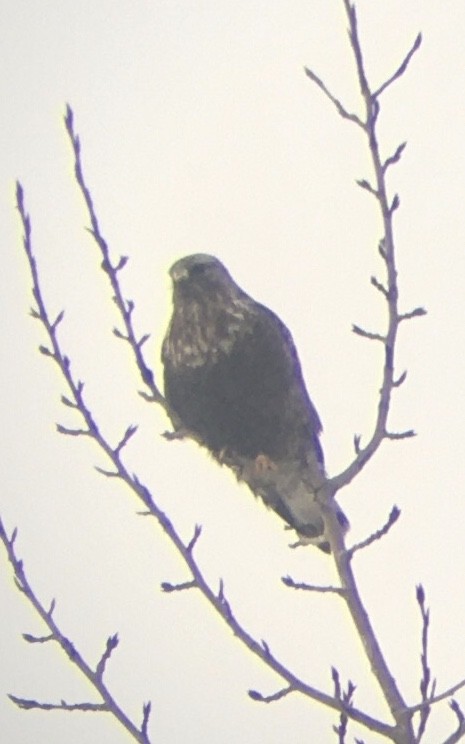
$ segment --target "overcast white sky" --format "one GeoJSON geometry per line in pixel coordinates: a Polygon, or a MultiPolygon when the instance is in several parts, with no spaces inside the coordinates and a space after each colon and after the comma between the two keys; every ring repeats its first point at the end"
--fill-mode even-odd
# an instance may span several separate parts
{"type": "MultiPolygon", "coordinates": [[[[369,275],[382,270],[376,253],[380,227],[373,200],[354,181],[372,175],[361,132],[341,119],[303,73],[303,65],[314,67],[349,107],[361,111],[341,0],[122,0],[89,2],[6,0],[0,6],[1,189],[2,449],[4,462],[0,512],[8,528],[19,527],[17,547],[39,596],[46,604],[55,596],[57,621],[90,663],[98,661],[108,635],[119,631],[122,643],[109,664],[107,682],[130,715],[139,717],[143,701],[153,700],[152,741],[278,744],[288,740],[332,742],[334,716],[296,695],[268,707],[252,702],[245,693],[251,687],[269,695],[282,683],[244,650],[198,593],[161,594],[160,582],[187,580],[182,564],[155,523],[136,515],[140,505],[122,485],[101,478],[92,467],[107,464],[91,442],[58,436],[54,423],[79,423],[58,401],[65,388],[53,365],[36,351],[45,336],[28,314],[32,299],[13,196],[16,177],[24,184],[45,295],[52,313],[66,309],[60,337],[103,430],[115,442],[130,422],[141,425],[125,456],[187,541],[197,521],[205,528],[197,552],[200,565],[215,586],[221,576],[238,619],[307,682],[331,692],[330,665],[357,684],[356,704],[376,715],[387,716],[345,612],[337,598],[292,592],[280,584],[282,574],[313,583],[335,581],[331,560],[313,549],[291,551],[281,522],[192,444],[164,442],[165,416],[138,396],[139,381],[127,348],[110,334],[117,317],[72,174],[72,160],[62,121],[66,101],[74,107],[87,177],[113,256],[131,256],[121,281],[126,295],[136,301],[135,322],[140,333],[152,333],[145,352],[159,374],[159,349],[171,308],[167,268],[181,255],[199,251],[217,254],[248,293],[276,310],[294,333],[311,395],[323,420],[328,471],[334,475],[351,460],[353,433],[368,435],[374,419],[381,360],[378,347],[350,334],[353,321],[379,331],[386,318],[379,295],[369,286],[369,275]]],[[[377,85],[392,73],[420,29],[425,40],[407,75],[384,95],[379,136],[385,156],[408,139],[406,154],[391,175],[390,188],[402,197],[396,227],[402,309],[426,305],[429,315],[403,327],[398,350],[398,371],[408,367],[407,383],[394,397],[391,428],[415,428],[418,438],[385,445],[359,479],[339,497],[352,522],[351,540],[359,540],[381,525],[395,502],[403,516],[389,537],[356,559],[360,586],[395,677],[410,702],[418,696],[420,625],[414,585],[424,582],[431,611],[431,663],[440,691],[465,675],[463,444],[464,440],[465,184],[465,6],[462,0],[358,0],[360,28],[371,80],[377,85]]],[[[21,632],[43,633],[45,629],[16,590],[1,550],[0,716],[3,741],[10,744],[128,742],[128,736],[108,715],[20,712],[6,698],[7,692],[47,701],[96,699],[56,647],[24,644],[21,632]]],[[[446,702],[437,711],[425,744],[437,744],[456,725],[446,702]]]]}

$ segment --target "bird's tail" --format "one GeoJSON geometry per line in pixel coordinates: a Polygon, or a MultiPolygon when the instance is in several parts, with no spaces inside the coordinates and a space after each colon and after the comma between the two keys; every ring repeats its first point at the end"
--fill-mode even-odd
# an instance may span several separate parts
{"type": "MultiPolygon", "coordinates": [[[[298,540],[293,546],[313,544],[325,552],[330,553],[330,545],[327,535],[325,522],[320,505],[316,498],[317,489],[324,483],[325,477],[320,463],[307,462],[304,467],[301,463],[287,460],[275,462],[263,455],[259,455],[255,460],[246,464],[241,470],[239,478],[247,483],[253,492],[261,497],[267,506],[273,509],[297,534],[298,540]]],[[[346,532],[349,527],[349,521],[338,505],[334,503],[335,512],[342,530],[346,532]]]]}

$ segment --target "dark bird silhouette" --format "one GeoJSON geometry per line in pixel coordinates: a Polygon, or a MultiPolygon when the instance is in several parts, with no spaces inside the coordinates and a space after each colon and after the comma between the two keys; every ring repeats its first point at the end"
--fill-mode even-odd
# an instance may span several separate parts
{"type": "MultiPolygon", "coordinates": [[[[223,264],[215,257],[204,254],[194,254],[181,259],[172,266],[170,273],[173,283],[173,313],[162,347],[165,393],[179,437],[187,434],[207,448],[220,463],[225,464],[297,532],[300,544],[314,544],[329,553],[323,516],[315,495],[325,479],[324,460],[319,438],[322,429],[319,417],[306,389],[297,353],[289,330],[274,313],[248,296],[233,280],[223,264]]],[[[337,505],[336,512],[342,528],[347,529],[348,521],[337,505]]]]}

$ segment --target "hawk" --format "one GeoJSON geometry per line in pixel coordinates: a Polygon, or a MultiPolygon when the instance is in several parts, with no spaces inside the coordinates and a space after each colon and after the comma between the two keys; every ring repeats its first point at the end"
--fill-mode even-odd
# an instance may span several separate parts
{"type": "MultiPolygon", "coordinates": [[[[173,312],[162,347],[165,394],[177,432],[174,436],[190,436],[208,449],[215,459],[231,468],[239,479],[244,482],[298,534],[298,544],[313,544],[330,553],[323,516],[315,495],[325,479],[324,460],[319,438],[322,429],[319,417],[306,389],[297,353],[290,333],[283,323],[271,310],[255,301],[236,284],[225,267],[215,256],[194,253],[179,260],[169,269],[173,285],[173,312]]],[[[336,514],[343,530],[348,527],[347,518],[336,505],[336,514]]]]}

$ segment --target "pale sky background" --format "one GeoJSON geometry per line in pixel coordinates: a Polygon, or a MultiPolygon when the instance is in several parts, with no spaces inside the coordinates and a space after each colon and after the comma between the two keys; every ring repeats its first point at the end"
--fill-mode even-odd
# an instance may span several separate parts
{"type": "MultiPolygon", "coordinates": [[[[94,2],[4,0],[0,7],[1,187],[2,445],[4,472],[0,512],[8,528],[18,527],[17,551],[42,602],[57,598],[56,619],[90,664],[96,664],[109,634],[120,633],[121,644],[109,664],[106,681],[127,712],[139,720],[143,701],[152,700],[151,740],[167,743],[281,744],[285,741],[335,742],[335,715],[296,695],[269,706],[252,702],[245,693],[250,687],[271,695],[283,683],[245,650],[197,592],[163,595],[159,583],[189,579],[174,550],[154,521],[136,515],[140,505],[123,485],[99,477],[93,466],[108,464],[91,442],[58,436],[54,423],[80,424],[58,401],[65,388],[53,364],[36,352],[45,335],[27,313],[33,301],[13,198],[15,178],[22,180],[33,224],[34,246],[50,312],[66,311],[60,337],[103,430],[115,443],[130,422],[141,426],[126,452],[127,465],[146,483],[187,542],[197,521],[205,529],[197,550],[198,562],[215,587],[221,576],[237,619],[307,682],[331,693],[330,665],[357,685],[356,705],[389,720],[344,608],[337,598],[293,592],[281,585],[280,576],[326,584],[336,580],[330,559],[312,548],[291,551],[281,522],[191,443],[167,443],[160,435],[169,426],[162,412],[139,398],[140,383],[128,349],[110,334],[117,317],[72,174],[72,157],[62,121],[66,101],[73,105],[89,185],[113,256],[131,256],[121,279],[125,294],[136,301],[135,324],[140,333],[152,333],[145,353],[160,375],[159,351],[170,310],[169,266],[180,256],[197,251],[216,253],[247,292],[274,309],[294,332],[311,395],[322,417],[328,470],[333,476],[351,460],[353,433],[370,434],[382,363],[378,347],[351,334],[353,321],[382,332],[386,314],[379,295],[368,285],[371,273],[384,278],[377,252],[380,226],[373,199],[355,185],[355,179],[371,176],[365,143],[359,130],[341,119],[303,73],[304,64],[315,69],[350,108],[361,111],[341,0],[98,0],[94,2]]],[[[414,586],[423,581],[431,611],[431,664],[439,692],[465,676],[464,504],[463,491],[465,252],[465,5],[462,0],[358,0],[360,30],[371,80],[377,85],[392,73],[421,29],[425,39],[406,76],[384,95],[379,138],[386,156],[404,139],[409,145],[388,183],[402,197],[395,222],[402,310],[424,304],[429,316],[403,326],[398,349],[398,371],[408,368],[407,382],[395,395],[390,421],[393,429],[415,428],[417,439],[385,445],[355,483],[338,496],[352,523],[351,540],[358,541],[382,524],[395,502],[403,516],[388,538],[358,556],[355,566],[361,589],[393,673],[409,702],[418,701],[420,626],[414,586]]],[[[12,744],[129,742],[129,736],[109,715],[21,712],[7,700],[6,693],[52,702],[96,700],[91,689],[54,645],[26,645],[20,633],[46,631],[17,590],[1,549],[0,740],[12,744]]],[[[424,744],[438,744],[456,725],[445,702],[436,709],[424,744]]],[[[371,744],[384,741],[355,727],[350,730],[371,744]]],[[[465,690],[456,696],[465,709],[465,690]]]]}

